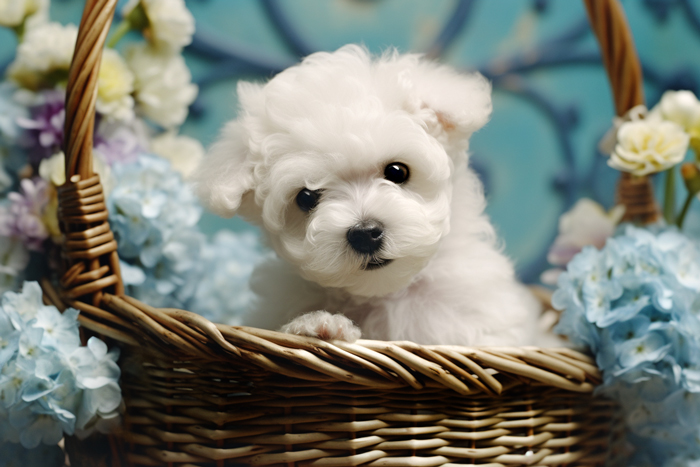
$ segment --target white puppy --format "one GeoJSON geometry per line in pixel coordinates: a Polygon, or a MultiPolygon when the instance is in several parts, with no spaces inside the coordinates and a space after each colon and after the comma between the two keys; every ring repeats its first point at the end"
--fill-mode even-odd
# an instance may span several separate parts
{"type": "Polygon", "coordinates": [[[278,257],[258,266],[251,283],[261,298],[249,321],[253,326],[275,329],[292,320],[285,331],[328,338],[356,339],[360,333],[343,315],[358,323],[367,339],[408,340],[423,344],[516,345],[531,343],[535,333],[539,304],[515,279],[512,263],[500,252],[494,230],[484,213],[485,201],[481,183],[467,165],[469,137],[487,122],[491,111],[490,85],[480,74],[464,74],[414,55],[401,55],[393,51],[373,59],[363,47],[348,45],[333,53],[317,52],[264,84],[239,83],[240,117],[228,123],[194,177],[195,188],[206,207],[227,218],[237,213],[262,228],[278,257]],[[301,314],[315,310],[328,310],[322,313],[301,314]]]}

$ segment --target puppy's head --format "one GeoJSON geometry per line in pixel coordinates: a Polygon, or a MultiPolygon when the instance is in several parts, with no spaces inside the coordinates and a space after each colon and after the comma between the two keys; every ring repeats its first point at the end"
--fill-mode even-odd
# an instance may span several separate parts
{"type": "Polygon", "coordinates": [[[304,277],[326,287],[337,287],[360,296],[379,296],[403,289],[435,253],[439,241],[449,230],[451,177],[456,168],[465,170],[469,136],[486,122],[491,111],[490,84],[479,74],[464,75],[416,56],[388,53],[374,61],[362,47],[346,46],[333,53],[316,53],[262,85],[240,83],[238,89],[242,115],[227,124],[219,141],[214,145],[193,178],[196,191],[209,209],[226,218],[238,213],[263,227],[279,255],[298,267],[304,277]]]}

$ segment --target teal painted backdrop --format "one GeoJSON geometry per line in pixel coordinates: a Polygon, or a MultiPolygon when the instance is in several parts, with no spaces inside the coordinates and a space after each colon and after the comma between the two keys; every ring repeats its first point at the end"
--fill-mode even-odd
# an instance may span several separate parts
{"type": "MultiPolygon", "coordinates": [[[[198,24],[194,43],[185,52],[201,93],[182,132],[211,144],[223,122],[236,116],[236,80],[264,80],[309,52],[335,49],[346,43],[362,43],[376,53],[393,46],[402,51],[422,51],[461,69],[479,69],[494,82],[494,111],[492,121],[472,138],[473,160],[487,187],[489,199],[488,211],[505,241],[505,251],[516,260],[522,278],[533,281],[545,266],[544,255],[555,234],[558,216],[581,196],[593,197],[607,206],[611,204],[617,174],[606,167],[604,158],[596,152],[596,144],[609,125],[613,112],[610,93],[594,39],[588,27],[582,2],[569,0],[187,0],[198,24]]],[[[648,105],[653,105],[666,88],[697,90],[700,73],[700,0],[628,0],[624,3],[644,68],[648,105]]],[[[55,21],[79,23],[82,0],[53,0],[51,16],[55,21]]],[[[205,216],[202,222],[209,233],[221,228],[250,229],[241,221],[205,216]]],[[[15,46],[11,33],[0,30],[0,65],[10,62],[15,46]]]]}

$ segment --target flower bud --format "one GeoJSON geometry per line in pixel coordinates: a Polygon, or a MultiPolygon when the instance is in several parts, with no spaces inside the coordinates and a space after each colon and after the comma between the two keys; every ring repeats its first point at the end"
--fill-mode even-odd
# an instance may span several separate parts
{"type": "Polygon", "coordinates": [[[690,137],[690,142],[689,144],[692,150],[694,151],[696,158],[697,161],[700,161],[700,131],[696,132],[691,132],[690,137]]]}
{"type": "Polygon", "coordinates": [[[681,174],[684,181],[686,187],[690,194],[694,195],[700,192],[700,171],[695,163],[686,163],[681,166],[681,174]]]}

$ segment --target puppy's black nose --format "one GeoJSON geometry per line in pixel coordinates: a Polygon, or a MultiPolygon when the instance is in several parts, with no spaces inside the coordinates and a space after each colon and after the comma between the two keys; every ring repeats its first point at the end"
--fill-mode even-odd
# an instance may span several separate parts
{"type": "Polygon", "coordinates": [[[371,255],[378,251],[382,246],[384,235],[383,225],[377,221],[370,220],[368,221],[363,221],[349,229],[347,233],[347,239],[352,248],[358,253],[366,255],[371,255]]]}

